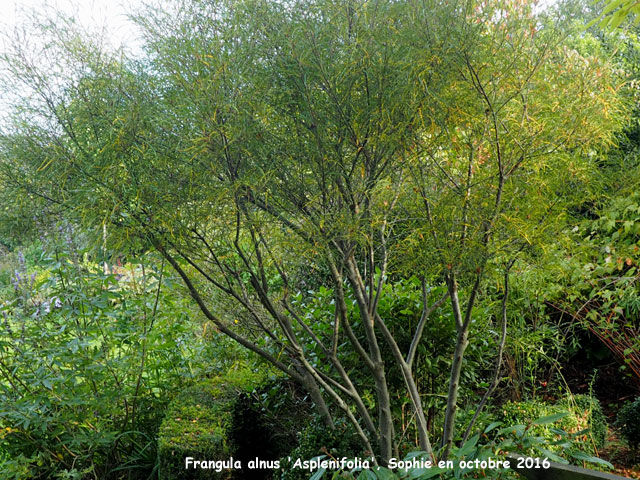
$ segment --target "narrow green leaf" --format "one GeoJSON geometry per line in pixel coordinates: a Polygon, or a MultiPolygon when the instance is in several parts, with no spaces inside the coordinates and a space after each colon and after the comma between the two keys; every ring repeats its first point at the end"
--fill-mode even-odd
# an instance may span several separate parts
{"type": "Polygon", "coordinates": [[[626,1],[627,0],[614,0],[608,4],[602,11],[602,14],[605,15],[611,12],[616,8],[626,1]]]}
{"type": "Polygon", "coordinates": [[[471,453],[474,449],[479,439],[479,434],[477,434],[469,438],[465,443],[460,449],[457,453],[461,456],[465,456],[471,453]]]}
{"type": "Polygon", "coordinates": [[[443,473],[447,472],[448,470],[444,468],[434,467],[429,469],[423,468],[414,470],[408,478],[411,479],[416,479],[425,480],[434,477],[443,473]]]}
{"type": "Polygon", "coordinates": [[[569,462],[555,453],[547,449],[540,447],[539,448],[540,452],[541,452],[548,458],[552,461],[563,464],[568,464],[569,462]]]}
{"type": "Polygon", "coordinates": [[[570,413],[567,412],[562,412],[554,414],[538,418],[531,423],[534,425],[540,425],[553,423],[565,417],[570,413]]]}
{"type": "Polygon", "coordinates": [[[375,476],[378,480],[394,480],[397,478],[393,471],[387,468],[383,467],[374,467],[372,471],[375,476]]]}
{"type": "Polygon", "coordinates": [[[310,478],[310,480],[317,480],[321,479],[324,475],[326,471],[326,469],[324,468],[319,468],[310,478]]]}
{"type": "Polygon", "coordinates": [[[580,451],[571,451],[570,453],[573,458],[587,462],[592,463],[599,464],[607,467],[613,470],[614,466],[607,461],[594,456],[592,456],[580,451]]]}
{"type": "Polygon", "coordinates": [[[362,472],[358,475],[358,479],[367,480],[376,480],[382,477],[378,477],[375,473],[370,470],[362,470],[362,472]]]}
{"type": "Polygon", "coordinates": [[[502,424],[504,422],[499,421],[495,421],[488,425],[484,431],[485,434],[489,433],[491,431],[502,424]]]}

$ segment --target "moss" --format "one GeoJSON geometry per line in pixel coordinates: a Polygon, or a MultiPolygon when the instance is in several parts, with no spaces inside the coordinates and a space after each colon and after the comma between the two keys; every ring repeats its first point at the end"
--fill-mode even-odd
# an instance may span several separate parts
{"type": "Polygon", "coordinates": [[[231,416],[235,401],[239,394],[252,390],[261,380],[261,375],[245,370],[235,370],[224,376],[202,381],[186,389],[172,401],[159,430],[158,451],[160,480],[215,478],[232,478],[233,472],[225,471],[217,473],[207,469],[185,470],[185,457],[191,457],[197,460],[227,460],[233,455],[233,447],[229,439],[229,430],[231,426],[231,416]]]}

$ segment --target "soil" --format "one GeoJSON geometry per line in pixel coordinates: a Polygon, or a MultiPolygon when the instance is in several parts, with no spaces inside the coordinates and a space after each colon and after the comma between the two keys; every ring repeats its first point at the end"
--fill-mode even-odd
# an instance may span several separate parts
{"type": "Polygon", "coordinates": [[[640,479],[640,452],[630,449],[623,440],[618,437],[615,431],[610,428],[610,433],[606,443],[606,447],[598,453],[600,457],[607,460],[614,465],[615,469],[613,473],[630,478],[636,479],[640,479]]]}

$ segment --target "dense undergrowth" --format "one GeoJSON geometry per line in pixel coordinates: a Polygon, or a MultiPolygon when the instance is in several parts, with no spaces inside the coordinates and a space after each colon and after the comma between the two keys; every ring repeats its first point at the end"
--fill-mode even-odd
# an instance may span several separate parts
{"type": "MultiPolygon", "coordinates": [[[[114,264],[94,260],[92,253],[71,241],[66,224],[45,243],[37,241],[27,248],[3,252],[2,280],[2,408],[0,412],[0,466],[4,478],[69,478],[132,479],[154,477],[165,479],[185,478],[184,458],[236,458],[245,465],[255,457],[272,462],[268,468],[219,473],[220,478],[280,478],[288,480],[308,478],[309,471],[293,468],[294,459],[366,457],[353,430],[344,422],[331,433],[315,415],[310,400],[299,387],[276,376],[219,335],[191,311],[183,293],[162,263],[148,254],[133,261],[118,257],[114,264]]],[[[484,432],[467,451],[485,455],[509,449],[561,461],[571,450],[573,462],[591,461],[605,445],[609,425],[596,397],[571,395],[561,373],[562,363],[570,359],[559,333],[566,325],[539,318],[534,329],[527,321],[514,324],[506,354],[508,359],[502,373],[506,380],[497,391],[496,400],[480,415],[474,431],[484,432]],[[554,424],[537,420],[558,417],[554,424]]],[[[443,307],[426,328],[428,341],[420,346],[416,363],[429,412],[430,429],[437,434],[446,392],[442,387],[452,350],[449,313],[443,307]]],[[[492,373],[489,357],[495,346],[490,295],[475,314],[487,324],[480,331],[486,342],[475,342],[467,358],[468,374],[463,377],[465,404],[459,423],[465,426],[492,373]]],[[[389,283],[381,299],[380,311],[398,321],[396,329],[416,321],[423,292],[418,281],[414,278],[389,283]]],[[[331,292],[322,289],[299,298],[309,315],[319,320],[331,314],[331,292]]],[[[403,440],[401,457],[416,449],[416,435],[407,416],[408,399],[400,399],[398,415],[403,440]]],[[[208,478],[209,472],[193,471],[194,478],[208,478]]],[[[626,425],[634,425],[629,412],[626,425]]]]}
{"type": "Polygon", "coordinates": [[[59,478],[126,478],[147,476],[157,466],[157,432],[170,399],[185,386],[197,379],[217,374],[245,358],[232,344],[208,341],[213,333],[205,333],[180,295],[176,295],[174,281],[161,263],[146,257],[109,266],[89,260],[88,252],[77,246],[66,225],[45,244],[37,242],[27,249],[11,253],[4,250],[2,260],[2,323],[0,369],[2,375],[0,400],[0,450],[3,478],[43,478],[53,475],[59,478]]]}

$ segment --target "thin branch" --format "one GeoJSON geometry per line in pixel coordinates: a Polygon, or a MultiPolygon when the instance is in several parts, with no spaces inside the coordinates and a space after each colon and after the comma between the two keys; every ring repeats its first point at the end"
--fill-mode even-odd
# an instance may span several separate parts
{"type": "Polygon", "coordinates": [[[467,440],[477,420],[485,405],[499,384],[500,378],[500,374],[502,367],[503,354],[507,335],[507,305],[509,293],[509,271],[514,262],[512,260],[505,270],[504,277],[504,291],[502,300],[501,319],[501,335],[498,349],[498,353],[493,380],[477,407],[474,415],[468,425],[462,439],[462,445],[467,440]]]}
{"type": "Polygon", "coordinates": [[[426,287],[426,281],[423,277],[422,286],[423,307],[420,320],[417,326],[406,358],[406,361],[411,371],[413,366],[418,345],[422,337],[423,331],[429,316],[445,302],[449,294],[446,292],[435,302],[430,306],[428,306],[428,301],[426,287]]]}

